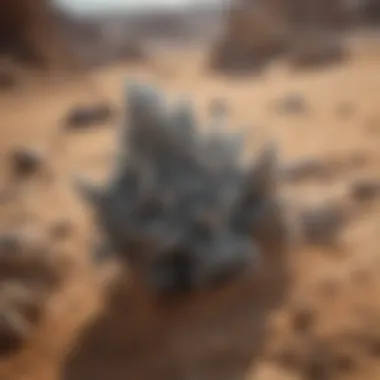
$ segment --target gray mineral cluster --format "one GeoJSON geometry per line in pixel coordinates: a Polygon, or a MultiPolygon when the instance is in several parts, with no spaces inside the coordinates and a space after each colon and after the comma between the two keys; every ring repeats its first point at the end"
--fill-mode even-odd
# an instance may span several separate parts
{"type": "Polygon", "coordinates": [[[199,128],[199,123],[190,100],[183,99],[170,106],[161,92],[143,84],[127,83],[125,93],[126,117],[118,135],[118,150],[107,183],[101,187],[92,184],[82,178],[77,181],[79,191],[94,212],[95,218],[104,234],[109,245],[153,290],[161,294],[190,292],[224,284],[251,273],[259,267],[262,250],[279,237],[281,222],[281,216],[276,203],[276,152],[271,144],[263,148],[260,154],[248,165],[241,164],[244,138],[241,134],[226,133],[224,120],[212,120],[210,128],[199,128]]]}

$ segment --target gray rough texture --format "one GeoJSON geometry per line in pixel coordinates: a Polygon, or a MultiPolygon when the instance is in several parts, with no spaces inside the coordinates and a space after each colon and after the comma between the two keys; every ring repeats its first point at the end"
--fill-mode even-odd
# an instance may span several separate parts
{"type": "Polygon", "coordinates": [[[46,305],[51,294],[59,288],[63,282],[66,274],[62,266],[55,262],[56,257],[50,255],[50,247],[46,238],[34,229],[25,226],[18,228],[0,231],[0,361],[18,353],[25,345],[43,319],[46,305]]]}
{"type": "Polygon", "coordinates": [[[197,129],[197,120],[190,101],[184,100],[169,108],[161,93],[152,88],[136,84],[127,84],[126,89],[126,102],[128,118],[121,129],[118,139],[120,146],[108,183],[102,188],[97,188],[81,178],[77,183],[80,193],[91,204],[101,228],[113,249],[156,291],[162,293],[199,290],[232,280],[258,266],[260,261],[260,249],[267,243],[271,244],[282,232],[281,213],[276,202],[276,154],[273,146],[268,145],[250,165],[244,167],[241,163],[243,136],[227,134],[223,128],[224,122],[219,119],[214,120],[207,133],[200,133],[197,129]]]}

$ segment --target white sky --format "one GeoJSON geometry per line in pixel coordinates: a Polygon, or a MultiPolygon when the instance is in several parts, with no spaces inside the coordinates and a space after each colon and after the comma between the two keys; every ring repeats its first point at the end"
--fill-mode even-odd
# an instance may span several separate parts
{"type": "Polygon", "coordinates": [[[62,5],[66,8],[68,8],[78,12],[94,12],[103,10],[108,9],[123,9],[140,8],[152,6],[157,7],[161,6],[170,7],[179,7],[183,5],[199,4],[206,3],[218,2],[218,0],[53,0],[62,5]]]}

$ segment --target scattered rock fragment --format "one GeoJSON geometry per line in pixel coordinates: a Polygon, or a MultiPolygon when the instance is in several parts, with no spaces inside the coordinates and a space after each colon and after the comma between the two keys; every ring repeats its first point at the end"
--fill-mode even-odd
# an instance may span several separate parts
{"type": "Polygon", "coordinates": [[[289,50],[288,56],[291,66],[296,69],[313,69],[343,62],[347,58],[348,52],[346,48],[340,40],[331,39],[331,37],[306,33],[306,34],[300,36],[289,50]]]}
{"type": "Polygon", "coordinates": [[[19,284],[13,284],[3,283],[0,290],[0,357],[7,357],[13,354],[20,349],[33,327],[39,323],[41,315],[41,304],[35,296],[34,292],[26,287],[19,284]]]}
{"type": "Polygon", "coordinates": [[[278,100],[276,104],[276,108],[279,113],[286,114],[303,114],[307,112],[308,111],[308,107],[305,98],[302,94],[294,93],[292,93],[287,95],[281,99],[278,100]]]}
{"type": "Polygon", "coordinates": [[[104,103],[90,106],[78,106],[71,109],[68,113],[65,122],[65,127],[68,129],[82,129],[105,123],[109,121],[114,116],[114,112],[111,106],[104,103]]]}
{"type": "Polygon", "coordinates": [[[42,320],[49,297],[61,286],[65,278],[66,272],[65,261],[60,259],[59,255],[51,255],[57,251],[42,231],[31,226],[25,225],[0,232],[0,358],[6,358],[15,354],[24,346],[42,320]]]}
{"type": "Polygon", "coordinates": [[[1,246],[0,257],[0,283],[7,278],[13,278],[21,282],[27,281],[35,283],[46,284],[51,287],[61,284],[62,276],[61,268],[57,268],[54,261],[48,252],[52,249],[49,245],[49,240],[35,229],[29,228],[16,228],[8,231],[1,232],[1,241],[6,242],[1,246]]]}
{"type": "Polygon", "coordinates": [[[292,328],[295,332],[299,334],[303,334],[307,333],[311,329],[314,324],[315,320],[315,312],[311,307],[307,306],[301,306],[294,311],[291,323],[292,327],[292,328]]]}
{"type": "Polygon", "coordinates": [[[347,216],[342,207],[338,205],[328,203],[310,207],[310,208],[301,211],[300,218],[299,222],[301,227],[301,235],[305,243],[317,246],[321,246],[332,247],[336,246],[337,240],[340,233],[346,225],[347,220],[347,216]]]}
{"type": "Polygon", "coordinates": [[[297,182],[310,179],[325,179],[330,177],[332,172],[331,167],[329,164],[317,158],[301,158],[285,165],[280,169],[279,175],[282,181],[291,182],[297,182]]]}
{"type": "Polygon", "coordinates": [[[12,169],[12,173],[17,177],[24,177],[32,175],[39,171],[39,169],[43,166],[45,159],[43,152],[33,148],[18,148],[10,152],[10,162],[12,169]]]}
{"type": "Polygon", "coordinates": [[[350,193],[352,198],[357,201],[369,201],[374,199],[380,196],[380,180],[376,179],[361,179],[354,181],[351,185],[350,193]]]}
{"type": "Polygon", "coordinates": [[[2,233],[4,234],[0,234],[0,255],[6,255],[13,256],[21,254],[23,250],[23,245],[22,236],[16,233],[2,233]]]}

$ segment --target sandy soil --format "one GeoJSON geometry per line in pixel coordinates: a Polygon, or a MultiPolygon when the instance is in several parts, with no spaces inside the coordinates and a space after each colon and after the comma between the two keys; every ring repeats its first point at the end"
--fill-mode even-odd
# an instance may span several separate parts
{"type": "MultiPolygon", "coordinates": [[[[15,203],[1,203],[0,222],[3,227],[20,217],[29,218],[43,228],[60,218],[68,218],[76,228],[64,248],[74,265],[72,275],[62,292],[52,297],[45,322],[21,354],[14,358],[0,363],[0,380],[54,380],[59,378],[59,368],[66,353],[78,347],[71,344],[79,328],[100,310],[103,298],[102,280],[108,269],[96,267],[91,263],[88,247],[91,229],[90,216],[71,190],[70,177],[79,172],[98,179],[105,173],[114,149],[115,122],[93,130],[67,133],[60,129],[62,118],[72,105],[106,99],[117,106],[122,119],[121,91],[124,77],[136,77],[159,85],[171,95],[184,93],[192,96],[202,117],[206,115],[210,100],[222,98],[229,106],[233,128],[248,127],[248,150],[252,151],[270,136],[278,142],[283,160],[306,156],[337,157],[344,161],[356,154],[365,155],[364,167],[338,173],[333,181],[313,184],[300,192],[302,197],[312,193],[322,197],[345,190],[350,180],[359,176],[378,177],[380,166],[380,70],[380,49],[357,43],[357,55],[343,65],[303,73],[292,72],[280,62],[259,76],[233,78],[221,77],[203,70],[203,53],[198,51],[169,53],[144,67],[115,66],[74,79],[31,79],[23,86],[0,94],[1,135],[0,150],[4,155],[0,164],[2,188],[8,187],[6,153],[12,147],[26,144],[40,147],[47,151],[52,178],[48,181],[38,180],[27,185],[15,203]],[[307,106],[306,112],[295,115],[284,115],[275,110],[277,100],[294,93],[301,94],[307,106]],[[348,103],[351,110],[346,116],[339,113],[340,105],[348,103]]],[[[379,202],[364,208],[353,225],[349,226],[342,237],[343,247],[338,254],[318,249],[300,249],[290,254],[290,282],[287,294],[279,297],[283,284],[259,290],[253,295],[260,301],[243,307],[236,298],[234,312],[229,312],[228,301],[224,302],[225,319],[209,311],[209,320],[203,327],[213,325],[233,331],[239,342],[228,348],[214,336],[198,347],[196,338],[191,339],[186,329],[198,319],[187,315],[182,325],[176,321],[175,332],[185,331],[179,340],[183,346],[166,348],[171,354],[158,357],[162,366],[134,362],[132,370],[123,372],[121,351],[105,361],[111,368],[97,369],[98,377],[85,371],[65,376],[69,380],[107,378],[111,380],[159,378],[166,379],[203,379],[204,373],[210,378],[273,380],[278,379],[374,379],[380,376],[380,302],[380,282],[377,275],[380,270],[379,202]],[[311,310],[313,318],[311,331],[302,331],[295,321],[304,308],[311,310]],[[216,346],[220,353],[212,368],[202,373],[202,358],[208,357],[208,367],[213,359],[206,350],[215,350],[216,346]],[[177,360],[187,368],[174,372],[162,368],[177,360]],[[223,361],[229,355],[234,358],[234,365],[227,359],[223,361]],[[232,351],[236,345],[241,352],[232,351]],[[239,365],[244,362],[245,372],[239,365]]],[[[115,329],[143,331],[145,322],[135,316],[123,326],[121,320],[115,329]]],[[[162,322],[159,329],[169,331],[170,322],[162,322]]],[[[150,327],[156,316],[152,315],[145,321],[150,327]]]]}

